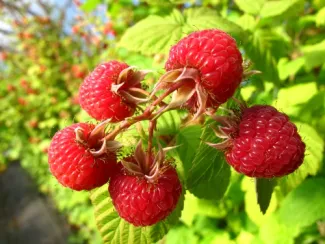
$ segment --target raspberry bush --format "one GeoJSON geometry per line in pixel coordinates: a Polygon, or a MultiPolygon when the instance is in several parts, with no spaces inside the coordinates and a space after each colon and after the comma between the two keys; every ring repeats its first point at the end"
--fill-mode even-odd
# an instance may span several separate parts
{"type": "Polygon", "coordinates": [[[323,241],[325,184],[322,164],[324,148],[324,69],[322,31],[324,27],[321,1],[268,1],[254,2],[237,0],[233,2],[198,1],[192,3],[183,1],[108,1],[107,12],[110,20],[92,14],[99,0],[73,1],[80,14],[67,32],[54,17],[28,16],[13,23],[15,36],[21,45],[14,45],[18,52],[11,52],[1,49],[1,82],[2,114],[0,118],[1,149],[1,165],[19,157],[24,167],[36,180],[42,192],[51,195],[78,234],[71,238],[70,242],[112,243],[294,243],[319,242],[323,241]]]}

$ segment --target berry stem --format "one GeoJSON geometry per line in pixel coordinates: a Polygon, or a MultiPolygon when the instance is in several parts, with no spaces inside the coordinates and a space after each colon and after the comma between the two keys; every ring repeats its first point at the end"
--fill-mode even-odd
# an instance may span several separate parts
{"type": "Polygon", "coordinates": [[[134,124],[140,121],[154,119],[155,120],[165,112],[168,112],[159,110],[158,112],[154,113],[152,112],[155,110],[156,106],[162,106],[163,109],[166,105],[167,104],[163,103],[163,99],[165,98],[171,93],[177,89],[182,85],[178,84],[171,87],[166,91],[158,97],[146,108],[142,114],[134,117],[128,118],[120,122],[119,126],[116,127],[112,132],[107,135],[104,139],[109,140],[114,140],[117,135],[122,131],[128,128],[134,124]],[[161,105],[166,104],[163,106],[161,105]]]}
{"type": "Polygon", "coordinates": [[[148,172],[150,168],[150,161],[152,153],[152,144],[154,131],[156,127],[157,120],[155,119],[151,120],[150,119],[149,126],[149,132],[148,143],[146,159],[146,163],[145,168],[146,172],[148,172]]]}

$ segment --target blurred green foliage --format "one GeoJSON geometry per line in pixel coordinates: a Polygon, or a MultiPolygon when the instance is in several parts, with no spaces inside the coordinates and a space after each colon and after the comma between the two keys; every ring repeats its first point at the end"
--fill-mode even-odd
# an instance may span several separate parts
{"type": "MultiPolygon", "coordinates": [[[[237,96],[252,104],[269,104],[288,114],[295,123],[307,146],[305,162],[296,172],[277,181],[268,210],[264,216],[260,211],[256,199],[255,186],[253,181],[232,171],[219,155],[201,142],[200,138],[211,141],[209,127],[204,130],[197,126],[181,128],[180,122],[184,115],[174,111],[166,114],[159,122],[159,136],[172,136],[183,146],[169,152],[175,159],[183,183],[187,188],[183,210],[180,205],[171,220],[149,228],[135,228],[121,220],[117,220],[116,212],[110,211],[112,204],[107,201],[107,191],[102,187],[91,192],[91,199],[96,211],[97,224],[106,228],[99,228],[105,243],[152,243],[162,238],[161,243],[325,243],[325,172],[323,167],[324,157],[325,118],[325,0],[277,0],[247,0],[157,1],[153,0],[139,1],[88,0],[80,7],[85,12],[73,23],[72,34],[65,33],[61,19],[44,16],[26,16],[17,20],[7,19],[13,30],[13,43],[11,50],[1,50],[0,95],[0,150],[0,171],[10,161],[18,159],[39,185],[41,191],[53,197],[59,210],[65,213],[72,226],[79,231],[70,239],[70,243],[101,243],[101,238],[96,230],[93,208],[86,192],[73,192],[58,185],[48,170],[46,151],[52,135],[58,130],[76,121],[91,120],[79,108],[76,95],[81,81],[98,63],[113,59],[121,60],[144,69],[151,69],[158,72],[146,80],[145,85],[151,88],[157,75],[162,74],[169,48],[181,38],[192,31],[209,28],[219,28],[228,32],[237,40],[245,59],[253,61],[252,68],[262,71],[262,75],[256,75],[243,82],[237,96]],[[92,13],[100,3],[106,3],[109,22],[104,22],[92,13]],[[105,220],[111,217],[111,222],[105,220]]],[[[128,135],[139,136],[132,128],[123,134],[121,139],[132,145],[128,135]]]]}

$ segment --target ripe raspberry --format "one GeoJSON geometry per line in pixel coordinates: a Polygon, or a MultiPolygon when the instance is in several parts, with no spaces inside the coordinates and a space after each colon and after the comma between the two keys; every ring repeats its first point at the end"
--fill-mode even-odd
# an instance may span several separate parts
{"type": "Polygon", "coordinates": [[[166,218],[175,208],[179,199],[182,189],[178,176],[174,168],[170,167],[162,173],[157,180],[156,183],[151,183],[145,178],[127,174],[122,172],[112,177],[109,186],[109,191],[114,205],[121,218],[122,218],[136,226],[147,226],[152,225],[166,218]]]}
{"type": "Polygon", "coordinates": [[[204,111],[206,107],[216,108],[221,104],[227,101],[232,96],[239,85],[243,77],[242,57],[240,52],[237,47],[235,40],[229,34],[217,29],[208,29],[210,30],[197,31],[180,40],[176,45],[171,48],[168,59],[165,65],[166,71],[169,71],[186,68],[195,68],[199,73],[197,78],[195,78],[195,82],[200,84],[207,95],[207,101],[202,105],[199,96],[198,91],[192,95],[185,105],[187,105],[191,110],[196,111],[200,106],[204,106],[204,111]]]}
{"type": "Polygon", "coordinates": [[[109,154],[107,153],[96,156],[96,150],[100,148],[99,140],[90,137],[91,133],[95,127],[94,125],[85,123],[78,123],[67,127],[55,134],[51,142],[48,152],[48,159],[50,170],[60,183],[65,186],[78,191],[81,190],[90,190],[100,186],[108,182],[109,178],[113,174],[116,167],[116,159],[115,154],[109,154]]]}
{"type": "MultiPolygon", "coordinates": [[[[287,175],[295,171],[302,163],[304,159],[305,145],[297,131],[296,125],[289,121],[288,116],[276,110],[274,107],[265,105],[256,105],[242,110],[242,118],[238,121],[236,130],[228,130],[230,137],[227,142],[211,145],[217,148],[226,147],[225,153],[227,162],[237,171],[251,177],[265,178],[280,177],[287,175]]],[[[227,128],[220,127],[220,132],[226,134],[227,128]]]]}
{"type": "Polygon", "coordinates": [[[132,89],[130,88],[141,88],[140,80],[144,77],[131,69],[127,64],[116,61],[110,61],[96,67],[94,71],[86,78],[80,87],[79,92],[79,102],[81,106],[89,115],[98,120],[103,120],[111,118],[111,122],[115,122],[123,120],[124,118],[132,116],[136,107],[136,103],[131,98],[136,98],[130,94],[132,89]]]}

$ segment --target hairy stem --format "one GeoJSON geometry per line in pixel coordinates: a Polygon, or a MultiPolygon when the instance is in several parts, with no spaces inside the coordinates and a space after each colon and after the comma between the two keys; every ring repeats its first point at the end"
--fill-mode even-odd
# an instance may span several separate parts
{"type": "Polygon", "coordinates": [[[103,139],[110,140],[114,140],[115,137],[122,131],[127,129],[134,124],[140,121],[147,120],[155,119],[155,120],[162,114],[157,113],[153,113],[153,112],[157,106],[163,106],[161,105],[167,106],[165,105],[167,104],[163,103],[163,99],[167,97],[167,96],[181,86],[179,84],[178,86],[174,86],[170,88],[157,98],[146,108],[142,114],[134,117],[128,118],[120,122],[119,126],[118,126],[103,139]]]}
{"type": "Polygon", "coordinates": [[[155,119],[154,119],[150,121],[149,126],[149,132],[148,143],[146,159],[146,163],[145,168],[146,172],[148,172],[150,168],[150,161],[152,153],[152,144],[154,131],[156,127],[157,120],[155,119]]]}

